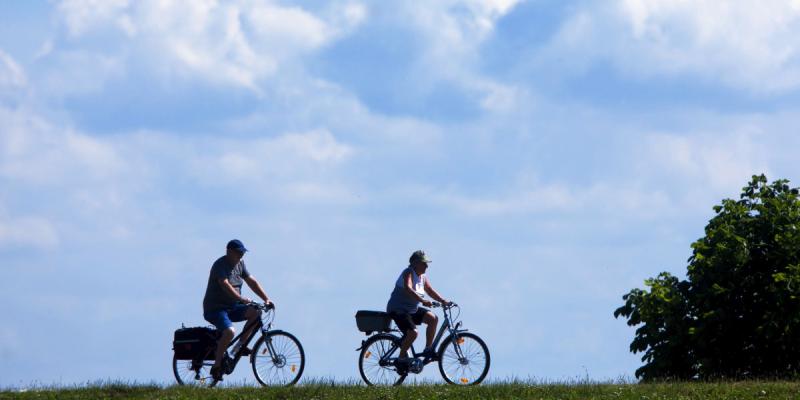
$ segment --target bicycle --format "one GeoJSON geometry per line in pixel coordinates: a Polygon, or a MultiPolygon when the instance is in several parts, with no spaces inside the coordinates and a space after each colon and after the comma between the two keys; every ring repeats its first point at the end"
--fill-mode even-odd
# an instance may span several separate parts
{"type": "Polygon", "coordinates": [[[482,338],[461,328],[462,322],[457,320],[460,316],[460,307],[454,303],[443,305],[434,301],[433,308],[441,307],[444,320],[433,342],[432,348],[439,348],[433,357],[423,357],[414,350],[413,343],[410,349],[412,357],[408,365],[401,365],[405,360],[398,362],[399,349],[404,337],[393,333],[400,330],[390,328],[391,319],[388,313],[378,312],[360,312],[363,320],[359,321],[359,314],[356,315],[358,328],[370,336],[374,330],[378,332],[364,340],[356,351],[360,350],[359,369],[362,378],[367,385],[401,385],[409,373],[420,374],[426,365],[437,360],[441,375],[447,383],[458,385],[477,385],[485,379],[490,366],[490,353],[482,338]],[[367,321],[367,318],[384,318],[380,320],[367,321]],[[446,331],[449,335],[439,344],[446,331]],[[453,319],[453,308],[459,311],[453,319]]]}
{"type": "MultiPolygon", "coordinates": [[[[249,356],[255,377],[262,386],[280,385],[287,386],[293,385],[301,378],[305,365],[304,349],[296,337],[285,331],[271,329],[275,316],[275,308],[273,304],[249,303],[261,312],[260,318],[246,324],[241,333],[230,342],[227,349],[233,348],[231,354],[227,350],[223,357],[222,368],[224,374],[231,374],[242,357],[249,356]],[[261,336],[255,343],[252,350],[248,347],[260,330],[261,336]],[[252,325],[255,325],[247,337],[242,337],[252,325]]],[[[210,370],[214,363],[219,332],[215,330],[214,340],[190,360],[179,359],[177,353],[173,358],[173,372],[179,385],[193,385],[213,387],[220,382],[211,376],[210,370]]]]}

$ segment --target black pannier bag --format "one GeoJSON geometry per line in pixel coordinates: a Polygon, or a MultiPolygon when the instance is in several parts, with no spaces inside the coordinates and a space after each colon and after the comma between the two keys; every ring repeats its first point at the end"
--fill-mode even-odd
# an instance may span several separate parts
{"type": "Polygon", "coordinates": [[[378,311],[358,310],[355,316],[358,330],[367,334],[368,335],[374,332],[385,332],[391,330],[391,322],[392,320],[389,314],[385,312],[378,311]]]}
{"type": "Polygon", "coordinates": [[[217,333],[216,329],[207,327],[182,327],[174,332],[173,350],[174,350],[176,359],[183,360],[214,360],[217,340],[217,333]]]}

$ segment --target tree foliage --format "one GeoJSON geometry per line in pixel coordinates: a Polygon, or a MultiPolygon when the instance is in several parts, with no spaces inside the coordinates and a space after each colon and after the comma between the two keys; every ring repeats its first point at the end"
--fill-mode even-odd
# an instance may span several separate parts
{"type": "Polygon", "coordinates": [[[643,379],[744,378],[796,376],[800,370],[800,202],[797,188],[790,188],[786,179],[769,183],[764,175],[754,177],[744,189],[739,200],[726,199],[714,207],[715,215],[705,228],[705,235],[691,245],[693,251],[688,263],[686,280],[680,280],[666,272],[644,282],[649,290],[634,289],[623,296],[624,304],[614,312],[615,317],[626,317],[628,325],[637,327],[630,351],[642,354],[643,366],[636,371],[636,376],[643,379]]]}

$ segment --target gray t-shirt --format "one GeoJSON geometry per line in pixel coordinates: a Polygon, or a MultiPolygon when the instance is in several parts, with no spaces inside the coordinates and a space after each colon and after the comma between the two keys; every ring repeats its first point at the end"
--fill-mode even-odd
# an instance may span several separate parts
{"type": "Polygon", "coordinates": [[[232,297],[224,290],[219,281],[221,279],[228,279],[229,283],[240,293],[244,278],[251,276],[242,259],[234,266],[226,256],[222,256],[214,262],[211,268],[207,287],[203,303],[204,313],[218,311],[229,308],[235,304],[237,300],[232,297]]]}
{"type": "Polygon", "coordinates": [[[417,312],[420,303],[416,298],[412,298],[405,290],[405,277],[407,273],[411,274],[413,290],[418,294],[423,297],[425,296],[424,284],[427,279],[426,274],[417,275],[413,268],[407,267],[400,275],[397,279],[389,300],[387,304],[387,312],[404,313],[412,314],[417,312]]]}

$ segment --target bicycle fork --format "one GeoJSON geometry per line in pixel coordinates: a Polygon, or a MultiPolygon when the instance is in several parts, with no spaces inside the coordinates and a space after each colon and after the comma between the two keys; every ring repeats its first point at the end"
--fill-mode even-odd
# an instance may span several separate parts
{"type": "Polygon", "coordinates": [[[264,341],[265,347],[262,354],[269,352],[269,355],[276,367],[280,368],[286,365],[287,361],[284,355],[278,354],[274,347],[271,336],[264,334],[264,341]]]}

